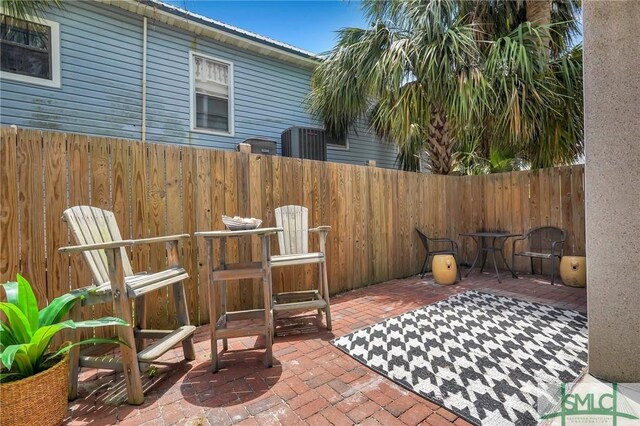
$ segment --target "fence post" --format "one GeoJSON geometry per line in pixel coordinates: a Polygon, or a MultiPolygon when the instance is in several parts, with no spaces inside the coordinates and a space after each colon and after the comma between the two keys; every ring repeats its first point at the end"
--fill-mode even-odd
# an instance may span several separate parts
{"type": "Polygon", "coordinates": [[[242,153],[250,154],[251,152],[251,145],[246,143],[239,143],[237,146],[237,150],[242,153]]]}

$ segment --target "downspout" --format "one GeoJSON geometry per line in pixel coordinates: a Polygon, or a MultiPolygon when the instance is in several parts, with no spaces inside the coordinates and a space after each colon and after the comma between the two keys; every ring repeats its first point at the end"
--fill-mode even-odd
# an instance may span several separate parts
{"type": "Polygon", "coordinates": [[[147,18],[146,15],[143,19],[143,35],[142,58],[142,105],[141,138],[142,142],[146,142],[146,103],[147,81],[147,18]]]}

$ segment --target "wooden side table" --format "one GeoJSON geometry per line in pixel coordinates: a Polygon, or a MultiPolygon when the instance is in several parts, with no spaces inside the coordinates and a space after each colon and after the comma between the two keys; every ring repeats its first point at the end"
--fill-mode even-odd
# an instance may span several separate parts
{"type": "Polygon", "coordinates": [[[195,232],[196,237],[203,237],[206,243],[207,267],[209,271],[209,296],[208,301],[210,316],[210,330],[212,371],[217,373],[219,366],[219,360],[217,346],[217,339],[223,339],[223,350],[227,350],[227,338],[261,335],[265,336],[266,347],[265,362],[268,367],[272,367],[272,345],[273,337],[272,333],[273,315],[271,303],[272,292],[270,263],[270,237],[283,230],[280,228],[261,228],[252,230],[195,232]],[[238,279],[261,279],[263,284],[264,302],[264,308],[243,311],[227,312],[226,307],[226,281],[238,279]],[[231,237],[251,237],[253,234],[261,238],[261,261],[229,264],[225,261],[226,240],[231,237]],[[219,248],[219,257],[217,267],[214,266],[213,245],[214,240],[218,240],[219,248]],[[233,321],[244,321],[243,326],[230,326],[233,321]]]}

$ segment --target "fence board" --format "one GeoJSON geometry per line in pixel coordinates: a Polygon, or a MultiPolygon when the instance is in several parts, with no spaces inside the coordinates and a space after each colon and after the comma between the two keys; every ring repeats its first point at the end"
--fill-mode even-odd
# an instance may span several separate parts
{"type": "MultiPolygon", "coordinates": [[[[249,210],[246,215],[250,217],[260,218],[262,213],[262,199],[261,195],[263,191],[263,182],[261,178],[261,168],[263,156],[255,155],[251,155],[248,162],[249,172],[249,210]]],[[[252,290],[252,294],[251,307],[255,309],[261,307],[265,303],[260,303],[263,293],[261,284],[258,280],[254,280],[251,284],[252,290]]],[[[260,253],[260,238],[252,238],[250,246],[250,261],[260,261],[261,258],[260,253]]]]}
{"type": "MultiPolygon", "coordinates": [[[[499,203],[500,209],[497,213],[499,220],[498,228],[506,231],[513,232],[514,229],[511,218],[511,211],[512,207],[511,200],[511,178],[510,173],[501,173],[499,176],[499,186],[500,190],[499,195],[499,203]]],[[[512,249],[511,248],[510,241],[504,241],[503,254],[507,262],[510,262],[512,249]]],[[[500,262],[499,267],[506,269],[508,265],[505,265],[504,262],[500,262]]]]}
{"type": "MultiPolygon", "coordinates": [[[[273,156],[263,156],[261,162],[262,162],[261,166],[260,179],[262,183],[261,202],[261,210],[256,217],[263,219],[263,226],[270,227],[275,225],[275,219],[273,195],[274,188],[273,183],[273,156]]],[[[271,243],[275,248],[276,240],[277,238],[271,238],[271,243]]],[[[255,256],[260,257],[260,253],[259,249],[255,256]]]]}
{"type": "Polygon", "coordinates": [[[385,211],[386,221],[382,220],[386,225],[383,231],[383,243],[381,249],[383,253],[382,257],[386,258],[388,267],[383,279],[388,281],[391,277],[402,276],[401,264],[397,258],[400,252],[399,248],[403,242],[397,237],[399,232],[398,213],[398,209],[400,206],[398,196],[392,196],[392,194],[398,194],[398,172],[387,170],[382,170],[385,177],[384,182],[383,198],[386,202],[385,211]]]}
{"type": "MultiPolygon", "coordinates": [[[[523,197],[528,197],[528,181],[525,180],[523,174],[513,172],[515,173],[510,173],[511,188],[511,230],[515,233],[524,233],[526,226],[523,221],[523,197]],[[526,186],[527,191],[523,190],[526,186]]],[[[523,268],[525,259],[519,256],[515,261],[515,268],[519,270],[523,268]]],[[[509,256],[513,253],[512,246],[513,248],[512,241],[508,241],[506,245],[509,249],[509,255],[507,255],[507,260],[511,261],[509,256]]]]}
{"type": "MultiPolygon", "coordinates": [[[[65,138],[63,134],[44,133],[43,138],[44,159],[45,217],[45,225],[47,230],[45,259],[46,263],[46,281],[47,301],[51,302],[56,297],[69,291],[68,272],[69,258],[59,253],[56,244],[66,236],[66,230],[60,219],[66,206],[66,159],[65,138]]],[[[63,335],[57,335],[52,342],[52,348],[56,348],[65,341],[63,335]]]]}
{"type": "MultiPolygon", "coordinates": [[[[545,173],[539,173],[540,182],[539,193],[540,204],[539,205],[540,221],[542,225],[550,225],[551,215],[550,179],[551,181],[550,170],[545,173]]],[[[550,262],[539,260],[538,265],[540,266],[539,273],[550,274],[550,262]]]]}
{"type": "MultiPolygon", "coordinates": [[[[126,141],[120,140],[113,140],[110,146],[111,165],[109,170],[110,199],[111,209],[114,213],[116,220],[119,225],[120,231],[123,238],[129,238],[131,234],[130,213],[131,206],[129,168],[129,145],[126,141]]],[[[117,333],[114,327],[108,332],[114,335],[117,333]]]]}
{"type": "Polygon", "coordinates": [[[68,256],[59,253],[57,244],[66,238],[66,228],[62,223],[61,218],[66,207],[66,155],[65,138],[63,134],[49,134],[44,134],[45,183],[46,227],[47,231],[46,240],[46,266],[47,295],[49,301],[60,295],[69,291],[68,272],[68,256]]]}
{"type": "Polygon", "coordinates": [[[382,279],[382,260],[380,251],[381,247],[381,226],[382,228],[381,214],[382,204],[380,200],[381,193],[380,182],[380,178],[381,174],[379,169],[371,168],[367,173],[370,186],[368,204],[368,208],[370,212],[370,216],[368,224],[369,244],[369,256],[370,260],[369,265],[371,272],[371,282],[380,282],[382,279]]]}
{"type": "MultiPolygon", "coordinates": [[[[166,202],[166,234],[173,235],[183,233],[183,208],[174,208],[173,203],[177,203],[177,206],[182,207],[182,201],[183,192],[182,183],[182,169],[180,148],[177,146],[165,146],[166,180],[165,198],[166,202]]],[[[176,329],[178,325],[177,323],[175,299],[171,288],[165,288],[169,302],[167,306],[167,318],[169,322],[169,329],[176,329]]],[[[166,257],[163,257],[164,263],[160,270],[167,268],[166,257]]],[[[161,248],[166,250],[164,244],[158,244],[161,248]]],[[[189,262],[183,257],[183,264],[189,262]]]]}
{"type": "MultiPolygon", "coordinates": [[[[237,154],[230,152],[223,152],[224,164],[224,190],[224,215],[231,216],[242,215],[239,210],[238,199],[238,183],[237,154]]],[[[227,290],[227,310],[238,310],[240,306],[240,280],[230,280],[226,282],[227,290]]],[[[239,238],[232,238],[227,241],[226,248],[226,259],[228,263],[235,263],[240,260],[239,243],[239,238]]]]}
{"type": "MultiPolygon", "coordinates": [[[[309,228],[313,227],[314,222],[313,187],[313,178],[312,174],[313,170],[309,160],[303,160],[303,175],[301,183],[302,189],[302,205],[308,208],[308,224],[309,228]]],[[[303,265],[302,285],[302,289],[306,290],[314,288],[315,278],[315,265],[303,265]]],[[[309,251],[314,251],[314,245],[313,237],[309,236],[308,245],[309,243],[309,251]]]]}
{"type": "Polygon", "coordinates": [[[573,230],[573,249],[574,255],[583,256],[585,255],[585,201],[584,196],[585,192],[584,183],[584,167],[578,166],[572,166],[572,194],[574,194],[571,206],[572,206],[572,223],[571,223],[573,230]]]}
{"type": "MultiPolygon", "coordinates": [[[[235,155],[235,159],[237,178],[236,194],[237,212],[238,216],[246,217],[250,217],[250,206],[249,199],[250,195],[249,184],[250,175],[249,166],[249,153],[240,153],[235,155]]],[[[238,280],[238,291],[240,295],[240,306],[252,306],[252,301],[254,290],[254,285],[253,280],[238,280]]],[[[253,238],[237,238],[238,248],[238,262],[249,262],[251,259],[251,242],[253,238]]]]}
{"type": "Polygon", "coordinates": [[[47,298],[45,270],[46,266],[45,259],[45,245],[43,227],[45,223],[43,198],[44,194],[43,181],[43,156],[42,132],[29,130],[18,133],[17,142],[18,199],[18,207],[20,238],[20,273],[29,280],[36,296],[41,303],[47,298]]]}
{"type": "Polygon", "coordinates": [[[1,140],[0,149],[0,237],[3,241],[0,245],[0,282],[13,281],[19,269],[19,252],[18,201],[17,195],[18,185],[16,181],[17,171],[16,156],[17,132],[11,128],[2,128],[0,134],[1,140]]]}
{"type": "MultiPolygon", "coordinates": [[[[186,149],[182,151],[182,198],[183,204],[182,208],[184,212],[183,217],[184,232],[193,235],[197,230],[196,214],[189,214],[189,212],[196,212],[197,207],[196,202],[197,169],[195,151],[191,149],[186,149]]],[[[189,274],[189,279],[184,282],[189,318],[192,323],[199,323],[199,290],[198,281],[199,273],[197,253],[198,254],[197,242],[192,239],[182,241],[183,247],[182,254],[184,267],[189,274]]]]}
{"type": "MultiPolygon", "coordinates": [[[[74,135],[67,138],[68,192],[69,206],[73,206],[86,204],[90,204],[90,181],[91,165],[89,161],[89,152],[88,137],[84,136],[74,135]]],[[[81,254],[79,254],[69,256],[70,270],[70,288],[75,289],[85,287],[92,284],[92,278],[89,270],[81,254]]],[[[60,246],[65,246],[71,244],[78,244],[71,237],[67,228],[67,233],[63,238],[65,239],[57,244],[60,246]]],[[[83,307],[81,314],[81,319],[89,319],[93,317],[93,311],[92,307],[83,307]]],[[[93,330],[83,329],[79,332],[82,339],[86,338],[93,334],[93,330]]]]}
{"type": "MultiPolygon", "coordinates": [[[[147,152],[148,158],[148,177],[149,181],[148,202],[148,222],[149,232],[151,237],[166,235],[167,208],[165,146],[149,144],[147,152]]],[[[147,328],[160,328],[168,314],[168,292],[166,288],[151,292],[146,295],[147,315],[147,328]]],[[[148,271],[160,271],[166,267],[165,247],[161,244],[153,244],[149,246],[150,259],[148,271]]]]}
{"type": "Polygon", "coordinates": [[[350,212],[352,227],[353,243],[353,254],[352,269],[353,267],[352,282],[354,287],[359,287],[364,280],[363,276],[365,275],[363,268],[362,258],[364,254],[362,251],[364,245],[363,236],[363,222],[361,216],[363,212],[362,185],[363,174],[365,167],[351,167],[351,173],[352,198],[353,202],[350,212]]]}
{"type": "MultiPolygon", "coordinates": [[[[473,200],[475,187],[474,183],[475,181],[472,176],[467,176],[463,178],[465,188],[464,193],[456,196],[459,197],[458,203],[462,203],[462,215],[464,223],[464,229],[460,232],[470,232],[475,229],[479,229],[483,226],[474,224],[474,217],[475,211],[478,207],[473,200]]],[[[462,251],[464,254],[460,260],[461,262],[468,263],[473,261],[473,243],[471,243],[467,237],[463,239],[456,235],[456,237],[461,245],[462,251]]]]}
{"type": "MultiPolygon", "coordinates": [[[[292,180],[286,192],[291,196],[286,204],[299,205],[303,205],[303,178],[304,174],[303,167],[303,159],[293,159],[292,175],[291,176],[292,180]]],[[[290,285],[290,289],[303,289],[305,285],[304,280],[305,271],[304,270],[304,266],[300,265],[296,265],[286,269],[290,269],[293,276],[290,285]]]]}
{"type": "MultiPolygon", "coordinates": [[[[131,202],[130,209],[131,237],[135,239],[145,238],[149,237],[148,221],[148,199],[147,160],[147,145],[141,142],[130,143],[130,168],[131,202]]],[[[145,245],[138,245],[131,248],[132,267],[135,272],[147,271],[149,267],[149,246],[145,245]]],[[[72,200],[69,205],[75,205],[78,203],[72,200]]],[[[76,183],[70,178],[71,185],[76,183]]],[[[69,172],[75,172],[72,168],[69,172]]]]}
{"type": "MultiPolygon", "coordinates": [[[[57,133],[2,129],[0,184],[2,244],[0,250],[0,279],[9,280],[17,270],[27,275],[34,283],[40,304],[72,288],[87,286],[92,280],[81,256],[64,257],[57,254],[57,248],[70,243],[67,227],[59,221],[62,211],[70,205],[92,205],[114,211],[123,236],[135,238],[222,228],[221,214],[260,217],[266,227],[275,225],[273,208],[287,204],[301,204],[309,208],[310,226],[331,225],[327,250],[330,291],[334,293],[419,272],[424,253],[414,229],[418,227],[433,236],[448,236],[460,242],[462,261],[476,253],[472,242],[458,233],[486,229],[502,229],[519,233],[543,223],[563,227],[567,232],[567,253],[584,254],[584,168],[580,166],[482,176],[452,177],[424,175],[377,168],[217,151],[201,148],[167,146],[57,133]]],[[[182,244],[182,261],[192,277],[185,282],[192,322],[205,324],[209,319],[206,306],[207,280],[202,242],[192,239],[182,244]]],[[[314,266],[274,269],[274,291],[314,288],[318,277],[314,266]]],[[[262,306],[261,286],[257,283],[240,287],[238,282],[229,284],[228,309],[246,309],[262,306]]],[[[150,296],[148,314],[149,326],[170,327],[174,310],[170,294],[166,290],[150,296]]],[[[134,270],[144,271],[164,268],[166,260],[163,245],[154,248],[134,247],[130,253],[134,270]]],[[[227,255],[230,261],[260,256],[256,241],[229,242],[227,255]]],[[[110,313],[110,306],[82,312],[85,318],[110,313]]],[[[527,259],[515,263],[519,271],[528,270],[527,259]]],[[[277,253],[277,238],[272,238],[272,250],[277,253]]],[[[508,243],[505,254],[511,254],[508,243]]]]}
{"type": "MultiPolygon", "coordinates": [[[[111,194],[111,145],[115,143],[115,140],[93,137],[89,141],[91,168],[91,182],[90,191],[91,205],[103,209],[112,210],[113,206],[111,194]]],[[[93,306],[93,312],[94,318],[113,315],[113,307],[111,303],[106,303],[93,306]]],[[[95,328],[95,336],[110,336],[115,334],[115,330],[113,327],[95,328]]]]}
{"type": "Polygon", "coordinates": [[[340,168],[341,172],[340,178],[344,189],[344,222],[348,232],[343,232],[341,236],[344,242],[343,247],[344,252],[341,257],[344,259],[344,265],[341,265],[342,278],[345,282],[348,289],[354,289],[354,278],[355,273],[354,262],[354,227],[353,190],[353,180],[352,169],[356,166],[350,166],[340,168]]]}
{"type": "Polygon", "coordinates": [[[565,231],[567,235],[567,241],[564,245],[563,249],[565,254],[570,255],[574,254],[574,239],[572,221],[572,215],[573,211],[572,206],[572,190],[571,188],[572,182],[571,178],[572,174],[572,167],[564,167],[560,172],[560,187],[561,219],[562,227],[565,231]]]}
{"type": "MultiPolygon", "coordinates": [[[[271,160],[272,166],[271,170],[272,186],[272,208],[273,208],[271,221],[270,221],[268,226],[275,226],[275,209],[283,205],[284,205],[282,189],[283,189],[283,172],[282,167],[283,159],[280,157],[272,157],[271,160]]],[[[276,293],[284,291],[284,278],[285,268],[277,268],[272,271],[273,288],[273,292],[276,293]]],[[[277,238],[271,238],[271,253],[279,253],[277,238]]]]}
{"type": "Polygon", "coordinates": [[[332,263],[332,269],[334,272],[334,281],[338,286],[339,291],[344,291],[348,289],[348,284],[344,279],[342,274],[345,266],[344,254],[344,238],[343,233],[346,229],[344,218],[345,214],[345,199],[343,183],[340,174],[341,168],[336,165],[331,165],[331,189],[332,194],[331,211],[338,214],[332,214],[333,222],[331,227],[336,229],[333,234],[332,243],[334,250],[334,255],[332,263]]]}
{"type": "MultiPolygon", "coordinates": [[[[323,183],[321,177],[321,163],[317,161],[309,161],[306,171],[310,174],[311,182],[311,204],[309,222],[309,227],[315,227],[323,225],[322,210],[322,189],[323,183]]],[[[319,274],[318,272],[319,266],[312,266],[311,271],[311,280],[313,288],[317,288],[320,283],[318,282],[319,278],[319,274]]],[[[319,235],[309,236],[309,244],[313,244],[311,245],[313,251],[319,250],[319,235]]]]}
{"type": "Polygon", "coordinates": [[[445,179],[444,184],[445,184],[446,200],[447,205],[446,209],[448,213],[447,218],[448,220],[446,232],[446,237],[456,240],[458,239],[464,225],[463,212],[464,214],[463,208],[459,207],[459,197],[464,195],[465,188],[463,179],[445,179]]]}
{"type": "MultiPolygon", "coordinates": [[[[397,228],[394,234],[394,236],[404,243],[399,245],[395,251],[400,257],[396,259],[392,259],[392,262],[399,267],[401,275],[410,268],[409,244],[409,238],[408,227],[410,220],[410,212],[411,208],[410,201],[413,197],[409,193],[411,189],[408,181],[403,174],[403,178],[397,179],[397,202],[399,206],[398,213],[392,220],[397,220],[397,228]]],[[[391,211],[395,210],[392,207],[391,211]]]]}
{"type": "Polygon", "coordinates": [[[361,248],[359,253],[360,257],[359,261],[361,265],[362,278],[359,285],[364,285],[373,282],[373,274],[370,261],[370,233],[369,224],[371,220],[372,211],[369,207],[369,195],[370,187],[368,178],[369,174],[369,167],[358,167],[360,179],[360,209],[358,214],[360,218],[361,240],[361,248]]]}

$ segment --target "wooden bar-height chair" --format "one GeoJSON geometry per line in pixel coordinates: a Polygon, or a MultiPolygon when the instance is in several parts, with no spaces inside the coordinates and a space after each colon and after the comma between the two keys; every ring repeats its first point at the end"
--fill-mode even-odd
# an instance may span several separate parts
{"type": "MultiPolygon", "coordinates": [[[[147,364],[158,358],[177,344],[182,343],[184,357],[188,360],[196,359],[192,337],[197,327],[190,325],[183,284],[182,281],[188,277],[186,270],[179,266],[178,253],[178,240],[189,238],[188,234],[123,241],[113,212],[89,206],[76,206],[65,210],[63,217],[78,245],[61,248],[62,253],[82,253],[92,275],[93,282],[87,295],[82,302],[82,306],[113,303],[115,315],[132,325],[117,327],[119,339],[127,345],[120,345],[121,358],[83,356],[77,346],[70,351],[70,366],[69,399],[75,399],[77,395],[78,375],[80,366],[111,369],[124,372],[129,404],[142,404],[144,399],[140,370],[140,364],[147,364]],[[172,286],[176,305],[178,330],[145,330],[145,294],[168,286],[172,286]],[[134,274],[125,247],[153,243],[166,243],[167,269],[162,272],[134,274]],[[135,327],[133,326],[132,301],[135,301],[135,327]],[[154,339],[153,343],[144,348],[144,339],[154,339]]],[[[81,308],[79,304],[70,312],[73,319],[80,319],[81,308]]],[[[78,341],[78,332],[71,331],[71,341],[78,341]]]]}
{"type": "Polygon", "coordinates": [[[275,209],[276,226],[284,230],[278,234],[278,238],[280,254],[271,256],[270,264],[272,268],[285,266],[309,264],[318,264],[319,268],[318,288],[314,290],[278,293],[273,295],[274,329],[275,336],[275,321],[277,313],[287,311],[317,309],[319,316],[324,311],[326,319],[326,325],[328,330],[332,329],[331,321],[330,304],[325,252],[327,234],[331,230],[330,226],[320,226],[309,229],[308,224],[308,209],[302,206],[286,205],[275,209]],[[319,237],[319,251],[309,253],[308,233],[316,233],[319,237]]]}

